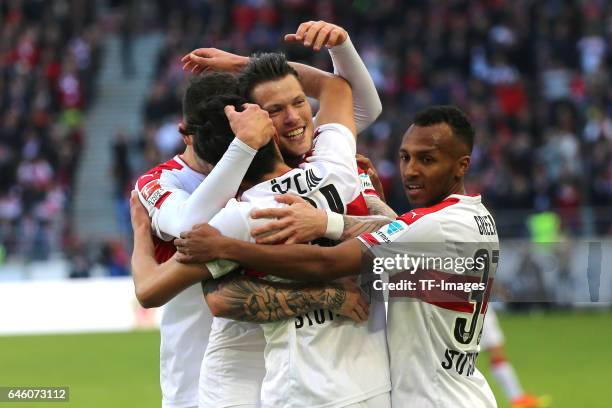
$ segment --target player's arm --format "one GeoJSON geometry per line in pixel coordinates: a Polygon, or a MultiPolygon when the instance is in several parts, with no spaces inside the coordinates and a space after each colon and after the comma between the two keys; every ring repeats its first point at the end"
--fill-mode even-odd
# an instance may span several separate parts
{"type": "Polygon", "coordinates": [[[211,311],[214,316],[258,323],[267,323],[287,319],[318,309],[328,309],[359,322],[367,319],[368,305],[364,300],[358,287],[338,284],[331,285],[269,282],[264,280],[251,277],[232,274],[216,280],[210,280],[203,284],[205,299],[211,311]]]}
{"type": "Polygon", "coordinates": [[[165,180],[149,179],[147,175],[141,177],[136,185],[140,200],[147,207],[152,218],[156,234],[161,237],[178,237],[181,232],[191,229],[196,224],[209,221],[235,194],[255,155],[258,148],[266,144],[275,132],[273,125],[267,113],[255,105],[249,104],[243,112],[237,112],[231,107],[226,107],[226,113],[236,137],[215,167],[202,183],[190,194],[173,186],[164,184],[165,180]]]}
{"type": "Polygon", "coordinates": [[[389,220],[397,219],[397,215],[393,209],[386,204],[382,199],[376,196],[370,195],[363,195],[370,214],[384,217],[389,220]]]}
{"type": "Polygon", "coordinates": [[[218,259],[225,259],[237,262],[248,268],[265,271],[270,274],[284,278],[311,281],[328,281],[337,279],[344,276],[357,275],[360,271],[363,247],[357,239],[346,241],[334,247],[321,247],[314,245],[262,245],[249,243],[219,236],[219,232],[211,226],[204,224],[195,229],[182,235],[180,239],[175,240],[175,244],[181,251],[177,256],[178,262],[195,262],[200,263],[218,259]]]}
{"type": "MultiPolygon", "coordinates": [[[[365,232],[372,232],[387,224],[396,218],[385,214],[366,216],[352,216],[338,214],[313,207],[300,197],[292,194],[283,194],[275,197],[276,201],[289,205],[281,208],[256,209],[251,212],[251,217],[255,219],[271,219],[266,224],[253,228],[250,233],[257,239],[257,243],[270,244],[281,242],[288,244],[309,242],[322,237],[337,241],[344,241],[356,237],[365,232]]],[[[384,204],[382,202],[381,211],[384,204]]]]}
{"type": "Polygon", "coordinates": [[[183,290],[197,282],[208,279],[210,275],[206,266],[180,264],[173,258],[160,265],[154,258],[154,246],[150,229],[150,222],[145,209],[138,200],[136,193],[132,192],[130,203],[130,208],[134,237],[134,247],[132,257],[132,271],[136,296],[140,304],[146,308],[162,306],[183,290]]]}
{"type": "Polygon", "coordinates": [[[357,132],[361,131],[375,121],[382,111],[382,105],[374,83],[368,72],[366,67],[353,45],[347,32],[342,27],[323,21],[311,21],[300,24],[295,34],[288,34],[284,37],[286,42],[300,42],[307,47],[312,47],[316,52],[324,46],[328,48],[334,68],[334,73],[348,81],[352,87],[354,116],[357,132]]]}

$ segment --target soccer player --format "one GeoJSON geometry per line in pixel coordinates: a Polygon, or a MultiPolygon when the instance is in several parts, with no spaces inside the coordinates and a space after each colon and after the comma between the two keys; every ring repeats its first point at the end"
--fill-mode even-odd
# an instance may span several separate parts
{"type": "Polygon", "coordinates": [[[549,402],[546,396],[539,398],[524,392],[517,375],[510,361],[507,359],[504,344],[504,336],[496,316],[495,309],[490,306],[485,317],[483,331],[482,330],[481,348],[489,354],[490,368],[490,372],[499,385],[510,404],[510,408],[539,408],[547,406],[549,402]]]}
{"type": "MultiPolygon", "coordinates": [[[[141,201],[148,209],[156,236],[155,249],[157,260],[161,262],[169,258],[175,250],[170,241],[182,231],[190,229],[196,222],[206,222],[234,194],[237,187],[236,180],[240,180],[255,151],[237,143],[227,153],[230,159],[219,162],[216,181],[224,180],[220,187],[214,184],[202,185],[194,191],[210,169],[210,164],[197,162],[190,145],[193,132],[186,113],[184,118],[185,124],[180,129],[187,147],[183,154],[149,171],[138,180],[137,189],[141,201]]],[[[201,308],[200,289],[196,286],[188,289],[165,306],[162,317],[160,356],[160,376],[164,406],[181,408],[197,405],[197,383],[200,358],[203,354],[210,329],[211,316],[208,311],[201,308]]],[[[339,68],[339,73],[357,85],[354,97],[354,106],[360,129],[372,123],[380,112],[380,102],[372,82],[364,68],[360,70],[339,68]]],[[[327,32],[327,40],[336,67],[364,67],[350,42],[341,47],[336,47],[338,37],[335,32],[342,29],[320,21],[316,26],[310,28],[309,35],[316,35],[320,32],[327,32]]],[[[233,77],[221,75],[217,77],[204,76],[199,92],[194,89],[191,99],[197,100],[222,92],[235,92],[236,85],[233,77]],[[205,78],[214,78],[210,82],[205,78]]],[[[137,293],[146,306],[151,293],[145,291],[137,293]]]]}
{"type": "MultiPolygon", "coordinates": [[[[155,236],[155,255],[160,263],[170,258],[175,252],[172,239],[193,226],[197,221],[208,220],[233,197],[258,148],[268,142],[275,131],[269,118],[262,115],[250,117],[264,123],[262,127],[250,126],[235,139],[214,171],[210,172],[210,166],[198,159],[194,153],[191,118],[194,112],[186,108],[183,113],[184,122],[180,127],[186,147],[184,152],[148,171],[137,180],[136,189],[140,200],[147,209],[155,236]],[[208,172],[207,183],[202,183],[208,172]]],[[[212,320],[210,311],[202,307],[200,286],[196,285],[188,288],[166,305],[162,313],[160,355],[160,383],[162,391],[162,406],[171,408],[197,407],[198,379],[212,320]]],[[[185,100],[201,100],[205,97],[225,92],[237,91],[237,81],[231,74],[213,73],[193,80],[185,95],[185,100]]],[[[140,285],[137,289],[137,298],[144,299],[143,306],[155,306],[147,303],[147,285],[140,285]]]]}
{"type": "Polygon", "coordinates": [[[306,245],[258,245],[218,236],[218,232],[205,224],[174,242],[185,255],[182,260],[201,263],[215,259],[233,260],[248,268],[261,269],[282,278],[320,281],[358,274],[367,251],[373,258],[373,263],[397,255],[409,254],[414,257],[449,259],[471,259],[479,268],[460,268],[444,265],[433,268],[414,268],[414,275],[402,268],[386,267],[393,284],[416,278],[418,288],[425,281],[435,285],[429,290],[391,292],[387,326],[392,386],[392,403],[394,407],[496,407],[496,402],[488,384],[475,365],[490,286],[497,267],[499,252],[498,238],[493,219],[481,202],[481,197],[465,195],[464,176],[469,167],[474,131],[467,117],[455,107],[432,107],[417,115],[404,136],[400,149],[400,170],[407,197],[416,208],[373,233],[367,233],[334,247],[321,247],[306,245]],[[459,293],[437,290],[445,281],[477,287],[476,291],[459,293]]]}

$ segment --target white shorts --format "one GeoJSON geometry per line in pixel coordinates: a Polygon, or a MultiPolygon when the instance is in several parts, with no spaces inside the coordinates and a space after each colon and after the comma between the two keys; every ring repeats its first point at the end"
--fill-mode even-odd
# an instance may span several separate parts
{"type": "Polygon", "coordinates": [[[215,329],[215,321],[212,327],[208,345],[201,367],[199,387],[199,408],[255,407],[259,405],[261,384],[265,373],[264,355],[265,339],[259,325],[238,322],[234,325],[226,326],[223,330],[215,329]]]}
{"type": "Polygon", "coordinates": [[[366,400],[351,404],[345,407],[346,408],[391,408],[391,401],[390,392],[386,392],[375,396],[366,400]]]}
{"type": "Polygon", "coordinates": [[[482,335],[480,345],[482,350],[485,350],[499,346],[502,346],[504,343],[504,336],[502,330],[500,326],[494,309],[490,303],[485,317],[482,335]]]}

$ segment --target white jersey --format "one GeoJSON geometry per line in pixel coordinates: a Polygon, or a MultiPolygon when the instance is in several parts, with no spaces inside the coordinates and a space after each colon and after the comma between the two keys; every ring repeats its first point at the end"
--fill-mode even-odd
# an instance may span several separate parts
{"type": "Polygon", "coordinates": [[[417,258],[433,260],[439,259],[438,264],[417,267],[415,263],[387,269],[390,274],[390,281],[398,286],[389,288],[388,333],[392,386],[392,403],[394,408],[408,407],[465,408],[496,407],[495,399],[485,379],[475,366],[487,303],[499,255],[499,243],[493,219],[481,202],[480,196],[452,195],[440,203],[428,208],[415,209],[373,233],[363,234],[359,238],[377,258],[409,255],[417,258]],[[461,268],[459,259],[480,259],[482,268],[477,272],[471,266],[461,268]],[[450,282],[460,287],[478,285],[477,291],[441,289],[450,282]],[[410,281],[416,284],[412,287],[408,286],[410,281]]]}
{"type": "MultiPolygon", "coordinates": [[[[384,306],[379,302],[380,307],[371,309],[369,322],[359,324],[324,309],[291,319],[262,325],[266,342],[265,354],[266,374],[261,391],[262,407],[339,407],[366,400],[390,390],[390,381],[385,331],[384,306]]],[[[320,126],[315,133],[313,154],[299,168],[291,170],[284,175],[257,185],[242,194],[243,203],[233,200],[209,223],[228,237],[254,242],[249,232],[254,227],[268,221],[249,218],[252,208],[266,208],[282,206],[274,200],[274,195],[290,192],[301,196],[319,208],[329,209],[342,213],[363,212],[365,203],[363,199],[355,161],[355,141],[350,131],[339,123],[320,126]]],[[[213,347],[212,339],[233,333],[232,327],[245,324],[229,320],[215,318],[209,349],[213,347]]]]}
{"type": "MultiPolygon", "coordinates": [[[[160,347],[160,382],[163,398],[162,403],[163,407],[174,408],[197,406],[200,368],[210,331],[212,316],[209,309],[204,305],[201,285],[198,283],[184,290],[171,300],[163,307],[160,331],[161,342],[160,347]]],[[[188,166],[178,155],[174,158],[153,168],[139,178],[136,186],[141,201],[147,209],[152,222],[152,227],[157,236],[154,240],[155,244],[155,257],[158,262],[164,262],[176,252],[170,236],[162,233],[159,228],[160,207],[169,200],[182,200],[197,188],[205,177],[188,166]]]]}

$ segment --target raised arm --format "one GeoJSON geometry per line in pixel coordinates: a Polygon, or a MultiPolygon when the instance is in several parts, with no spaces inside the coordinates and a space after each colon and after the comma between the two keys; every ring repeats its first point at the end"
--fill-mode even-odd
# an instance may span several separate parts
{"type": "Polygon", "coordinates": [[[311,46],[316,51],[320,50],[323,45],[328,48],[334,68],[334,73],[348,81],[352,87],[354,115],[357,132],[361,131],[375,121],[382,111],[382,105],[374,83],[368,72],[366,67],[353,45],[347,32],[342,27],[323,21],[310,21],[301,24],[295,34],[287,34],[284,40],[288,42],[300,42],[307,47],[311,46]]]}
{"type": "Polygon", "coordinates": [[[140,200],[147,208],[152,219],[156,235],[163,238],[178,237],[181,232],[191,229],[195,224],[207,222],[234,196],[256,153],[258,148],[268,143],[275,131],[268,114],[256,105],[249,105],[242,113],[226,107],[226,113],[231,120],[233,130],[237,138],[232,142],[220,161],[202,183],[190,194],[172,185],[172,183],[156,174],[146,174],[139,179],[136,185],[140,200]]]}
{"type": "Polygon", "coordinates": [[[233,274],[216,280],[211,280],[204,284],[204,294],[208,305],[214,316],[258,323],[267,323],[292,318],[319,309],[328,309],[334,312],[359,322],[367,319],[368,311],[368,305],[362,297],[359,288],[355,286],[336,284],[331,285],[269,282],[261,279],[233,274]]]}

